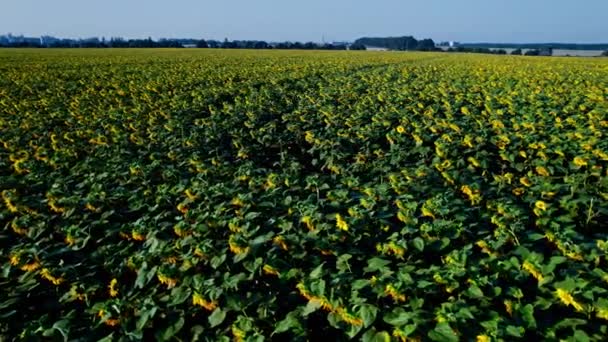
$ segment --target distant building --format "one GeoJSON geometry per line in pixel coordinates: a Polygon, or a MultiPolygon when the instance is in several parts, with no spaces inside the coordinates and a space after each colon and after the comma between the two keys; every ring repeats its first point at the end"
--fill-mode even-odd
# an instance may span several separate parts
{"type": "Polygon", "coordinates": [[[366,46],[366,50],[369,51],[388,51],[388,49],[383,47],[366,46]]]}

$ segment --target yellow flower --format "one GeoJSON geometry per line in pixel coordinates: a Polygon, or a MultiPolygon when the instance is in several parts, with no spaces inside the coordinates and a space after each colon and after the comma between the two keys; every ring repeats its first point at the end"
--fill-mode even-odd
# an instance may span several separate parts
{"type": "Polygon", "coordinates": [[[309,231],[314,231],[315,229],[314,225],[310,216],[305,216],[301,218],[301,222],[305,224],[305,225],[309,231]]]}
{"type": "Polygon", "coordinates": [[[19,235],[23,236],[27,234],[28,230],[24,228],[19,227],[16,222],[16,219],[11,222],[11,227],[13,231],[14,232],[19,235]]]}
{"type": "Polygon", "coordinates": [[[525,190],[522,188],[516,188],[512,190],[513,194],[515,194],[517,196],[521,196],[524,192],[525,190]]]}
{"type": "Polygon", "coordinates": [[[535,208],[537,208],[537,209],[545,211],[547,208],[547,206],[545,202],[541,201],[536,201],[535,204],[535,208]]]}
{"type": "Polygon", "coordinates": [[[540,282],[544,280],[544,278],[541,272],[536,269],[534,265],[527,261],[524,261],[522,268],[532,275],[538,282],[540,282]]]}
{"type": "Polygon", "coordinates": [[[353,326],[362,326],[363,324],[363,320],[350,314],[345,310],[341,308],[339,308],[336,310],[341,319],[347,324],[353,326]]]}
{"type": "Polygon", "coordinates": [[[273,243],[277,245],[282,249],[284,250],[288,250],[288,246],[285,242],[282,236],[277,236],[273,238],[273,243]]]}
{"type": "Polygon", "coordinates": [[[608,321],[608,310],[599,308],[596,308],[596,317],[603,319],[608,321]]]}
{"type": "Polygon", "coordinates": [[[405,133],[405,128],[402,126],[400,125],[396,127],[397,132],[401,134],[405,133]]]}
{"type": "Polygon", "coordinates": [[[24,265],[19,268],[23,271],[27,272],[31,272],[36,270],[40,268],[41,266],[39,262],[38,261],[34,261],[32,262],[24,265]]]}
{"type": "Polygon", "coordinates": [[[489,336],[485,335],[478,335],[476,338],[476,342],[490,342],[491,340],[489,336]]]}
{"type": "Polygon", "coordinates": [[[179,203],[177,206],[178,212],[179,210],[182,214],[186,214],[188,211],[188,209],[186,205],[182,203],[179,203]]]}
{"type": "Polygon", "coordinates": [[[235,243],[233,235],[232,234],[229,238],[229,247],[230,251],[237,255],[240,254],[244,254],[249,252],[249,247],[244,247],[244,248],[235,243]]]}
{"type": "Polygon", "coordinates": [[[575,310],[580,312],[584,311],[584,308],[582,304],[578,303],[570,293],[564,289],[558,288],[555,292],[556,295],[564,305],[568,306],[572,306],[575,310]]]}
{"type": "Polygon", "coordinates": [[[145,240],[145,236],[136,231],[132,231],[131,234],[131,236],[134,240],[139,241],[143,241],[145,240]]]}
{"type": "Polygon", "coordinates": [[[112,279],[108,288],[110,297],[116,297],[118,294],[119,293],[116,287],[118,283],[117,279],[115,278],[113,279],[112,279]]]}
{"type": "Polygon", "coordinates": [[[104,323],[109,326],[113,327],[118,325],[120,321],[117,319],[107,319],[104,323]]]}
{"type": "Polygon", "coordinates": [[[49,203],[48,204],[52,211],[56,213],[61,213],[65,212],[65,209],[56,205],[55,201],[49,201],[49,203]]]}
{"type": "Polygon", "coordinates": [[[235,197],[231,200],[231,204],[238,207],[243,207],[245,205],[243,201],[238,197],[235,197]]]}
{"type": "Polygon", "coordinates": [[[193,201],[199,198],[198,197],[198,196],[194,194],[188,189],[187,188],[184,192],[186,196],[189,200],[193,201]]]}
{"type": "Polygon", "coordinates": [[[399,258],[403,257],[404,253],[405,253],[405,249],[397,245],[396,245],[392,242],[390,242],[386,247],[388,251],[389,251],[394,255],[399,258]]]}
{"type": "Polygon", "coordinates": [[[507,313],[511,316],[512,316],[513,309],[512,305],[513,303],[509,300],[504,300],[505,309],[507,313]]]}
{"type": "Polygon", "coordinates": [[[535,207],[533,211],[535,215],[540,217],[542,214],[542,212],[547,210],[547,206],[545,202],[541,201],[538,201],[535,203],[535,207]]]}
{"type": "Polygon", "coordinates": [[[49,281],[55,285],[60,285],[62,282],[63,284],[64,279],[60,277],[58,278],[53,276],[47,268],[43,268],[40,272],[40,275],[45,279],[49,281]]]}
{"type": "Polygon", "coordinates": [[[347,223],[344,220],[340,214],[336,214],[336,224],[337,228],[344,231],[348,231],[349,228],[347,223]]]}
{"type": "Polygon", "coordinates": [[[475,167],[480,167],[480,163],[479,162],[476,158],[472,157],[470,157],[466,159],[470,162],[469,163],[475,167]]]}
{"type": "Polygon", "coordinates": [[[201,306],[202,307],[209,311],[214,311],[217,307],[217,302],[213,301],[208,301],[203,298],[199,293],[195,292],[193,295],[192,299],[193,305],[201,306]]]}
{"type": "Polygon", "coordinates": [[[573,161],[574,164],[580,167],[588,165],[587,161],[586,160],[578,156],[574,158],[573,161]]]}
{"type": "Polygon", "coordinates": [[[305,134],[305,139],[307,142],[312,144],[314,141],[315,140],[314,133],[310,131],[306,131],[305,134]]]}
{"type": "Polygon", "coordinates": [[[167,289],[168,287],[169,289],[175,287],[177,284],[177,279],[171,278],[166,276],[161,273],[158,273],[157,276],[158,279],[161,284],[167,285],[167,289]]]}
{"type": "Polygon", "coordinates": [[[246,335],[246,333],[238,328],[234,325],[231,326],[231,331],[235,341],[238,342],[243,342],[246,335]]]}
{"type": "Polygon", "coordinates": [[[467,146],[465,147],[473,148],[473,138],[471,136],[467,135],[465,135],[465,137],[463,139],[462,145],[467,146]]]}
{"type": "Polygon", "coordinates": [[[547,177],[550,176],[549,172],[548,171],[545,167],[541,166],[537,166],[535,169],[537,173],[541,176],[547,177]]]}
{"type": "Polygon", "coordinates": [[[482,251],[482,252],[491,256],[497,256],[497,253],[493,252],[489,247],[485,240],[480,240],[476,242],[476,244],[482,251]]]}
{"type": "Polygon", "coordinates": [[[394,300],[398,302],[405,302],[406,300],[406,296],[402,294],[400,294],[391,284],[387,284],[385,288],[385,294],[392,298],[394,300]]]}
{"type": "Polygon", "coordinates": [[[85,206],[86,209],[92,212],[96,212],[98,209],[91,204],[92,203],[87,203],[85,206]]]}
{"type": "Polygon", "coordinates": [[[422,207],[421,212],[423,217],[430,217],[434,219],[435,219],[435,217],[433,213],[427,208],[426,207],[422,207]]]}
{"type": "Polygon", "coordinates": [[[67,245],[71,246],[75,244],[75,240],[73,236],[69,234],[65,237],[64,241],[67,245]]]}
{"type": "Polygon", "coordinates": [[[520,179],[520,183],[527,187],[533,186],[532,185],[532,184],[530,180],[526,177],[521,177],[520,179]]]}
{"type": "Polygon", "coordinates": [[[279,272],[273,267],[269,265],[265,264],[263,267],[263,272],[266,274],[272,275],[279,276],[279,272]]]}
{"type": "Polygon", "coordinates": [[[10,264],[13,266],[15,266],[19,264],[20,260],[19,256],[15,254],[14,254],[10,256],[10,264]]]}
{"type": "Polygon", "coordinates": [[[9,192],[8,190],[4,190],[1,194],[4,202],[6,206],[9,210],[9,212],[14,213],[18,212],[18,208],[13,204],[9,196],[9,192]]]}
{"type": "Polygon", "coordinates": [[[477,190],[473,190],[467,185],[465,185],[461,187],[461,191],[466,195],[467,195],[469,199],[473,205],[477,204],[482,200],[481,195],[479,195],[479,191],[477,190]]]}

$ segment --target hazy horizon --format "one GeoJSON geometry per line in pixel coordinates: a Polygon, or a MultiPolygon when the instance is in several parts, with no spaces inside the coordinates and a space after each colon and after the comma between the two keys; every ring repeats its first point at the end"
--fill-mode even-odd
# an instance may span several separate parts
{"type": "Polygon", "coordinates": [[[608,1],[590,0],[583,5],[563,0],[539,0],[533,3],[522,0],[513,0],[507,3],[491,3],[480,0],[466,0],[456,3],[443,3],[438,0],[416,1],[405,3],[394,0],[380,0],[374,3],[340,0],[329,3],[319,0],[293,4],[271,0],[261,0],[255,3],[236,0],[205,4],[192,0],[176,0],[172,4],[135,0],[126,3],[113,0],[91,3],[72,0],[59,0],[47,3],[39,3],[34,0],[23,0],[2,5],[0,13],[0,34],[11,33],[15,35],[35,36],[48,35],[66,38],[109,37],[140,38],[190,38],[281,41],[350,41],[362,37],[379,37],[412,35],[418,39],[431,38],[436,41],[457,41],[475,43],[568,43],[588,44],[608,42],[608,28],[604,17],[608,10],[608,1]]]}

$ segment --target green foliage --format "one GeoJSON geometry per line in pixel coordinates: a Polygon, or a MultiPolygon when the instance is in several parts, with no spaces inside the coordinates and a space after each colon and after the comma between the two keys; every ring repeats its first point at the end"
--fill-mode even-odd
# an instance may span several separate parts
{"type": "Polygon", "coordinates": [[[0,51],[0,268],[0,340],[172,340],[227,341],[298,340],[431,341],[602,340],[608,333],[608,273],[605,269],[608,250],[608,141],[607,62],[603,59],[561,59],[432,54],[241,51],[202,49],[198,50],[0,51]]]}

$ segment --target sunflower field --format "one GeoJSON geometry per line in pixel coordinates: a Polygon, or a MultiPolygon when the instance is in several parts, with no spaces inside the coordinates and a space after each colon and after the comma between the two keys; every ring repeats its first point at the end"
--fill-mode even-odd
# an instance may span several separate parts
{"type": "Polygon", "coordinates": [[[207,341],[492,341],[543,340],[600,341],[608,337],[608,59],[596,58],[557,58],[429,53],[194,50],[51,50],[0,50],[0,340],[207,341]]]}

